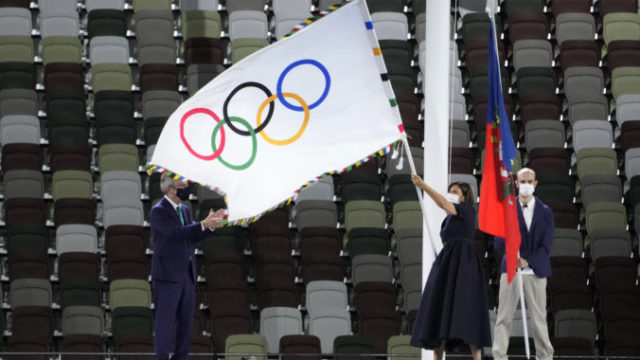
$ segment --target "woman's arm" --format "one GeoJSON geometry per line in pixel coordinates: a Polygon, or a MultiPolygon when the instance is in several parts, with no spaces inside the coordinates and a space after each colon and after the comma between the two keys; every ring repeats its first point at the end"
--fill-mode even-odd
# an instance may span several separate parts
{"type": "Polygon", "coordinates": [[[457,215],[456,207],[443,196],[428,185],[424,182],[422,178],[416,174],[411,175],[412,182],[426,192],[438,206],[444,210],[448,214],[457,215]]]}

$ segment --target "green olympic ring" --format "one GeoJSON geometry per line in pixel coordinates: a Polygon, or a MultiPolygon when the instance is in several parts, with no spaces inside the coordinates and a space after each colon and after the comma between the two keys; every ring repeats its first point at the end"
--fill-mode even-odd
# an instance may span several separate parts
{"type": "MultiPolygon", "coordinates": [[[[239,165],[234,165],[229,163],[222,158],[222,156],[218,156],[218,160],[224,165],[229,168],[233,170],[242,170],[246,169],[251,166],[255,159],[257,152],[257,140],[256,133],[252,126],[247,121],[242,118],[235,116],[233,116],[228,118],[232,122],[237,122],[246,127],[251,136],[252,142],[252,152],[251,156],[248,161],[243,164],[239,165]]],[[[227,122],[221,121],[218,122],[213,130],[211,137],[211,144],[215,154],[216,150],[217,152],[217,147],[215,143],[216,136],[222,125],[223,125],[227,122]]]]}

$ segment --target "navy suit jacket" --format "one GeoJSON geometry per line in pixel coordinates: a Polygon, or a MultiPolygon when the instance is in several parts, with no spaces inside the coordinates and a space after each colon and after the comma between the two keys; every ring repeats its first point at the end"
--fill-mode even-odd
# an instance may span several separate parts
{"type": "MultiPolygon", "coordinates": [[[[544,278],[549,277],[551,273],[550,259],[549,255],[551,250],[555,229],[553,211],[536,196],[533,217],[531,223],[530,230],[527,230],[520,203],[521,202],[517,201],[517,209],[521,236],[520,257],[527,261],[537,277],[544,278]]],[[[505,251],[505,244],[503,238],[496,237],[494,241],[494,248],[501,251],[505,251]]],[[[501,267],[501,272],[506,273],[506,257],[503,256],[501,267]]]]}
{"type": "Polygon", "coordinates": [[[195,284],[196,277],[194,252],[195,244],[203,239],[208,230],[203,231],[200,222],[194,222],[189,211],[184,211],[186,227],[182,225],[177,212],[171,203],[164,197],[151,209],[150,221],[153,243],[152,280],[175,282],[180,282],[184,277],[185,272],[189,271],[195,284]]]}

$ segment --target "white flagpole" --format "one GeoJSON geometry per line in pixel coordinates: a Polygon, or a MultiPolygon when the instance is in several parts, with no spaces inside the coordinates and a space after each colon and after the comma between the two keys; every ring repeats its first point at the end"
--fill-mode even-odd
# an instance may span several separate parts
{"type": "MultiPolygon", "coordinates": [[[[402,145],[406,153],[410,168],[412,173],[418,174],[413,160],[412,155],[406,134],[403,131],[402,141],[402,145]]],[[[427,233],[431,233],[429,227],[429,223],[426,215],[427,213],[424,207],[424,200],[422,191],[417,185],[415,188],[417,193],[418,199],[424,219],[424,223],[426,227],[427,233]]],[[[430,243],[433,250],[433,253],[437,255],[437,250],[435,245],[432,240],[430,243]]]]}
{"type": "MultiPolygon", "coordinates": [[[[526,307],[524,295],[523,276],[520,268],[517,269],[518,284],[520,297],[521,313],[523,325],[523,330],[525,350],[526,358],[529,359],[530,357],[530,346],[529,342],[527,321],[526,314],[526,307]]],[[[492,33],[495,49],[495,53],[498,58],[498,73],[500,73],[499,49],[497,43],[497,29],[495,29],[494,12],[496,5],[489,1],[485,9],[488,15],[490,20],[493,24],[494,30],[492,33]]],[[[500,90],[502,95],[502,84],[500,84],[500,90]]],[[[498,80],[501,82],[501,75],[498,80]]],[[[519,258],[519,252],[518,255],[519,258]]]]}

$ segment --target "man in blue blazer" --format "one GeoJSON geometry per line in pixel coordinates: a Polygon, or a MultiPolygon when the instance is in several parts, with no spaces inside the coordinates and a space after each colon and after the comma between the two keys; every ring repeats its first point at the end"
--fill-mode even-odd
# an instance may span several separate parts
{"type": "Polygon", "coordinates": [[[189,188],[185,182],[175,180],[163,173],[160,184],[164,196],[151,210],[150,221],[153,243],[152,275],[153,297],[155,308],[154,341],[156,355],[158,360],[168,360],[171,350],[175,349],[172,360],[186,360],[191,340],[196,277],[194,251],[196,243],[202,240],[205,234],[222,225],[223,215],[222,208],[216,212],[210,211],[208,216],[201,222],[194,222],[187,207],[181,204],[189,198],[189,188]]]}
{"type": "MultiPolygon", "coordinates": [[[[518,214],[521,237],[518,264],[522,276],[518,275],[512,283],[508,284],[506,276],[506,259],[502,258],[498,313],[494,330],[493,355],[495,360],[507,360],[507,352],[511,327],[514,314],[520,299],[520,295],[517,281],[522,278],[524,290],[525,304],[531,321],[527,324],[530,330],[529,334],[534,340],[536,352],[536,357],[540,360],[551,360],[554,351],[549,338],[546,317],[546,278],[551,275],[551,269],[549,256],[554,235],[554,219],[552,210],[539,199],[533,195],[537,182],[534,170],[527,168],[523,168],[517,173],[518,201],[518,214]]],[[[504,251],[505,247],[504,239],[496,238],[494,242],[494,249],[504,251]]]]}

